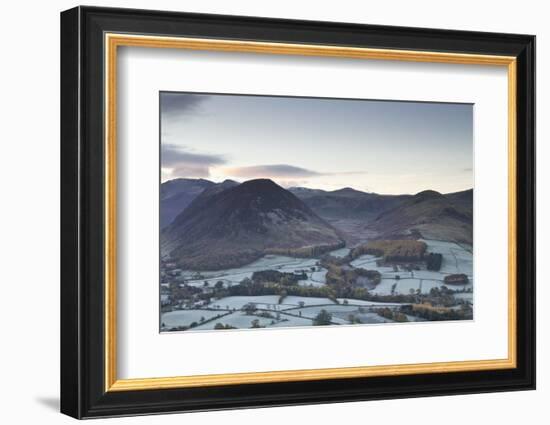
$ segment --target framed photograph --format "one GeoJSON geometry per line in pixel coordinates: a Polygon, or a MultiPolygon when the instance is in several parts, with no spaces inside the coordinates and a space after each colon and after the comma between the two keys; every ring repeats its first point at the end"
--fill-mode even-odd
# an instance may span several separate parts
{"type": "Polygon", "coordinates": [[[535,110],[535,36],[119,9],[79,7],[61,13],[61,189],[62,193],[61,370],[61,412],[79,418],[533,389],[535,385],[535,110]]]}

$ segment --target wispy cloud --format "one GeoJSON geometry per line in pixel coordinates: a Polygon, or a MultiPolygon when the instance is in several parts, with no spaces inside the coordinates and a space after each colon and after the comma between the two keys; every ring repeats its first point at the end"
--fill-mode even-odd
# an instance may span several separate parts
{"type": "Polygon", "coordinates": [[[367,172],[359,171],[355,171],[335,173],[321,172],[300,167],[287,164],[275,164],[271,165],[263,165],[239,167],[228,167],[222,169],[223,173],[230,176],[245,178],[257,178],[261,177],[268,178],[291,179],[295,179],[316,177],[334,175],[342,175],[365,174],[367,172]]]}
{"type": "Polygon", "coordinates": [[[214,166],[218,166],[226,163],[226,159],[222,155],[209,154],[205,154],[190,152],[179,146],[171,144],[162,144],[161,157],[162,168],[171,170],[170,176],[173,178],[178,177],[210,177],[210,168],[214,166]]]}
{"type": "Polygon", "coordinates": [[[295,166],[284,164],[276,164],[272,165],[262,165],[242,167],[237,167],[223,168],[224,174],[232,176],[246,178],[261,177],[284,178],[297,178],[312,177],[322,175],[318,172],[295,166]]]}

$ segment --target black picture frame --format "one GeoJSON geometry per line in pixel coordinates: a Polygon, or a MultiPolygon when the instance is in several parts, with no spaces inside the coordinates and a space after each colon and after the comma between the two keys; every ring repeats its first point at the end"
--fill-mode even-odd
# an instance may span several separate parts
{"type": "Polygon", "coordinates": [[[305,404],[535,389],[535,36],[526,35],[443,30],[321,22],[124,9],[77,7],[61,13],[61,385],[61,412],[76,418],[83,418],[305,404]],[[512,369],[288,382],[111,392],[105,392],[104,291],[104,192],[105,154],[102,142],[104,134],[104,36],[106,32],[131,33],[287,43],[305,43],[322,45],[514,56],[517,60],[517,366],[512,369]]]}

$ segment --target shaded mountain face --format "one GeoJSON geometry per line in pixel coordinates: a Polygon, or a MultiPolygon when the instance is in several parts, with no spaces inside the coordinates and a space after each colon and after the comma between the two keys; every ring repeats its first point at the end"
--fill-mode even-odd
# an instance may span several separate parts
{"type": "Polygon", "coordinates": [[[221,183],[216,183],[203,179],[189,179],[179,178],[162,183],[160,189],[160,228],[163,229],[173,221],[175,217],[191,204],[194,199],[206,190],[219,191],[239,184],[231,180],[227,180],[221,183]]]}
{"type": "Polygon", "coordinates": [[[418,193],[390,210],[383,212],[373,221],[367,225],[367,229],[377,233],[377,239],[414,239],[423,238],[458,242],[472,244],[473,235],[472,190],[444,195],[435,191],[428,190],[418,193]]]}
{"type": "Polygon", "coordinates": [[[344,245],[339,232],[315,214],[312,210],[293,194],[267,179],[257,179],[224,189],[212,187],[204,191],[161,232],[161,250],[163,256],[169,256],[183,268],[194,270],[210,270],[241,266],[249,263],[268,253],[305,255],[315,250],[334,249],[344,245]]]}
{"type": "Polygon", "coordinates": [[[160,225],[161,229],[165,227],[195,199],[199,195],[207,188],[216,184],[206,179],[187,179],[181,178],[168,181],[161,184],[160,189],[160,225]]]}
{"type": "Polygon", "coordinates": [[[318,215],[328,220],[339,219],[357,219],[370,220],[376,218],[379,214],[392,208],[405,200],[410,198],[412,195],[383,195],[372,193],[368,193],[349,188],[345,188],[333,191],[327,191],[297,187],[288,189],[302,200],[318,215]]]}
{"type": "Polygon", "coordinates": [[[460,206],[464,208],[472,210],[473,208],[473,188],[468,190],[453,193],[445,194],[445,196],[455,204],[460,206]]]}

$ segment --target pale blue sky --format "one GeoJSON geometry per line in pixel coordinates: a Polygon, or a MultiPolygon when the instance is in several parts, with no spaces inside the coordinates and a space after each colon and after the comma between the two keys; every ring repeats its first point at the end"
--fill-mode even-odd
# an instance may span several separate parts
{"type": "Polygon", "coordinates": [[[347,187],[378,193],[414,193],[427,189],[434,189],[444,193],[467,189],[473,187],[473,107],[469,104],[457,104],[256,96],[198,94],[161,92],[161,164],[163,181],[178,177],[201,178],[219,181],[229,178],[240,181],[256,178],[270,178],[285,187],[301,186],[331,190],[347,187]]]}

